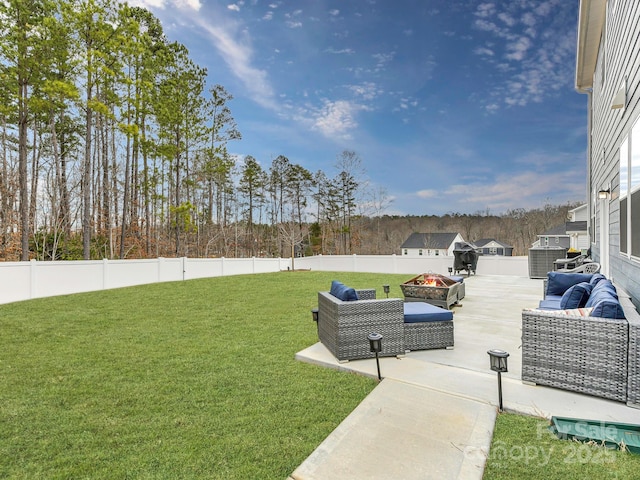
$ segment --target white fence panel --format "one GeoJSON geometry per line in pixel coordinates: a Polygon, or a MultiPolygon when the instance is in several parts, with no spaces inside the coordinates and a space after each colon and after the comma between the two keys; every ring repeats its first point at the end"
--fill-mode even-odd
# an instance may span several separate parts
{"type": "Polygon", "coordinates": [[[103,261],[79,261],[57,262],[32,262],[31,297],[34,298],[93,291],[105,288],[105,281],[103,271],[103,261]]]}
{"type": "Polygon", "coordinates": [[[31,298],[31,271],[32,267],[31,262],[7,262],[5,263],[0,263],[0,303],[6,303],[24,300],[31,298]]]}
{"type": "Polygon", "coordinates": [[[190,279],[205,278],[223,276],[224,274],[224,266],[225,258],[204,259],[188,258],[185,261],[185,279],[190,279]]]}
{"type": "MultiPolygon", "coordinates": [[[[145,260],[103,260],[99,261],[13,262],[0,263],[0,304],[28,299],[153,283],[232,275],[275,272],[291,269],[291,259],[274,258],[216,259],[160,258],[145,260]]],[[[412,275],[431,272],[447,274],[448,268],[453,266],[453,257],[443,257],[411,258],[393,255],[358,255],[331,256],[296,257],[294,264],[296,269],[303,270],[397,273],[412,275]]],[[[489,256],[478,258],[477,275],[503,275],[528,276],[528,257],[510,257],[489,256]]]]}

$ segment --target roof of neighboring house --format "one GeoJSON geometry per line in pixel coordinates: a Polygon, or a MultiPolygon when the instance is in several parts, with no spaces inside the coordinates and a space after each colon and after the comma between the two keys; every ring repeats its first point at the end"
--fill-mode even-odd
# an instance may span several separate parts
{"type": "Polygon", "coordinates": [[[577,221],[575,222],[567,222],[566,225],[566,231],[578,232],[582,231],[583,232],[588,232],[587,221],[577,221]]]}
{"type": "Polygon", "coordinates": [[[473,242],[478,248],[482,248],[486,245],[493,242],[497,243],[499,245],[504,248],[513,248],[513,247],[509,245],[497,240],[493,238],[487,238],[485,239],[480,239],[473,242]]]}
{"type": "Polygon", "coordinates": [[[459,233],[412,233],[408,238],[401,246],[400,248],[421,248],[444,249],[449,248],[455,240],[459,233]]]}
{"type": "Polygon", "coordinates": [[[539,236],[563,236],[567,235],[567,233],[566,222],[565,224],[559,225],[550,229],[543,233],[538,235],[539,236]]]}
{"type": "Polygon", "coordinates": [[[587,221],[578,221],[576,222],[566,222],[565,224],[559,225],[550,229],[543,233],[538,235],[539,237],[552,236],[564,236],[568,235],[568,232],[588,232],[587,221]]]}

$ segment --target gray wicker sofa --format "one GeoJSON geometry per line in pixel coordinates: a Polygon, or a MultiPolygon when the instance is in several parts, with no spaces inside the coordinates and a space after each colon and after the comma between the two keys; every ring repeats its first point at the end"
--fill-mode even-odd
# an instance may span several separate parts
{"type": "Polygon", "coordinates": [[[370,350],[368,335],[373,332],[383,335],[381,356],[393,356],[404,355],[407,351],[453,347],[454,343],[453,321],[451,312],[424,303],[425,308],[435,310],[437,315],[449,314],[450,320],[441,320],[437,316],[435,321],[420,321],[412,323],[405,323],[405,309],[403,300],[398,298],[376,299],[376,291],[372,289],[355,290],[358,300],[343,300],[326,291],[318,292],[318,338],[339,361],[369,358],[376,356],[370,350]]]}
{"type": "MultiPolygon", "coordinates": [[[[615,295],[623,312],[622,318],[608,318],[614,309],[599,309],[608,316],[593,316],[594,306],[564,309],[549,291],[551,276],[544,283],[545,298],[537,309],[525,309],[522,313],[522,380],[529,383],[540,384],[624,402],[631,406],[640,407],[640,316],[628,295],[619,288],[614,287],[615,295]],[[553,308],[555,301],[559,305],[553,308]]],[[[581,284],[591,275],[582,275],[582,280],[577,276],[576,281],[581,284]]],[[[550,271],[549,275],[568,275],[550,271]]],[[[570,295],[569,286],[565,296],[570,295]]]]}

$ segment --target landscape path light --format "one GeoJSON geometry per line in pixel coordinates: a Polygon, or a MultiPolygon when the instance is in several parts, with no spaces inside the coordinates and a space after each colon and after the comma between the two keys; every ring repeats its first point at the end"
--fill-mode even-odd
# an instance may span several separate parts
{"type": "Polygon", "coordinates": [[[382,340],[383,336],[379,333],[373,332],[368,335],[368,339],[370,343],[370,351],[375,353],[376,363],[377,367],[378,379],[381,380],[381,377],[379,361],[379,354],[382,349],[382,340]]]}
{"type": "Polygon", "coordinates": [[[318,335],[319,337],[319,322],[318,324],[319,318],[319,312],[317,308],[315,308],[311,310],[312,316],[313,321],[315,322],[317,327],[318,335]]]}
{"type": "Polygon", "coordinates": [[[386,284],[384,285],[383,286],[383,290],[386,295],[387,299],[389,297],[390,289],[390,285],[386,284]]]}
{"type": "Polygon", "coordinates": [[[492,349],[487,352],[490,357],[490,366],[491,370],[497,372],[498,376],[499,409],[501,413],[503,410],[502,389],[501,378],[501,374],[508,371],[507,359],[510,355],[505,351],[497,349],[492,349]]]}

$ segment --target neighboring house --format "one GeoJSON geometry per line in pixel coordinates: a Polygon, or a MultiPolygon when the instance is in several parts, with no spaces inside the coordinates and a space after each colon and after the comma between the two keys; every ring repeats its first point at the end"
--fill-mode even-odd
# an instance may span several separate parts
{"type": "Polygon", "coordinates": [[[587,95],[588,117],[585,122],[588,127],[587,144],[587,192],[592,258],[601,264],[602,272],[611,278],[632,297],[636,306],[640,305],[640,82],[640,70],[638,66],[638,39],[640,35],[640,3],[633,0],[581,0],[579,13],[575,85],[578,91],[587,95]]]}
{"type": "Polygon", "coordinates": [[[589,249],[590,245],[588,226],[588,204],[585,204],[568,211],[569,220],[566,224],[566,231],[570,238],[570,248],[572,248],[580,251],[589,249]]]}
{"type": "Polygon", "coordinates": [[[455,247],[455,243],[464,241],[462,237],[459,233],[413,233],[408,238],[400,247],[402,256],[419,257],[424,257],[453,256],[453,251],[455,247]]]}
{"type": "Polygon", "coordinates": [[[478,249],[480,254],[485,255],[513,256],[513,247],[497,240],[490,238],[492,239],[482,239],[474,241],[473,243],[478,249]]]}
{"type": "Polygon", "coordinates": [[[569,249],[571,248],[580,251],[587,251],[590,245],[589,240],[588,221],[588,205],[586,204],[568,211],[568,221],[563,225],[558,226],[538,235],[538,239],[533,245],[533,247],[561,247],[569,249]]]}
{"type": "Polygon", "coordinates": [[[566,249],[570,249],[570,236],[567,232],[567,223],[554,227],[541,234],[537,234],[538,240],[533,243],[533,247],[561,247],[566,249]]]}

